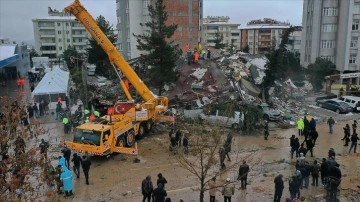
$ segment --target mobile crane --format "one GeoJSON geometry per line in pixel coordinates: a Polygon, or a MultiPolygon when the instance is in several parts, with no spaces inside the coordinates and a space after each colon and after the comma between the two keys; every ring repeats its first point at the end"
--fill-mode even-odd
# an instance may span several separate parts
{"type": "Polygon", "coordinates": [[[72,4],[66,7],[64,11],[73,14],[76,18],[87,30],[107,54],[110,62],[115,69],[117,74],[121,78],[121,73],[135,89],[142,98],[144,102],[137,104],[134,102],[123,79],[120,80],[120,84],[128,100],[129,101],[120,101],[116,102],[110,115],[105,116],[96,121],[82,124],[76,128],[73,141],[67,141],[66,144],[73,150],[81,153],[86,152],[95,155],[108,155],[114,153],[137,154],[138,152],[135,140],[135,136],[141,136],[150,131],[154,122],[157,121],[174,122],[174,115],[163,115],[168,108],[168,98],[165,96],[157,96],[152,93],[131,67],[117,50],[111,42],[101,30],[94,19],[80,3],[79,0],[75,0],[72,4]]]}

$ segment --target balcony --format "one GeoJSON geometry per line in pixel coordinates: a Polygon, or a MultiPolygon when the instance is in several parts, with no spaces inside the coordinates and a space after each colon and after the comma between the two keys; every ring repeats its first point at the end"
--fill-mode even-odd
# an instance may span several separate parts
{"type": "Polygon", "coordinates": [[[85,34],[74,34],[72,35],[73,39],[74,37],[81,38],[87,38],[85,34]]]}
{"type": "Polygon", "coordinates": [[[80,45],[84,46],[87,45],[87,42],[74,42],[71,44],[76,45],[82,46],[80,45]]]}
{"type": "Polygon", "coordinates": [[[41,46],[54,46],[57,44],[54,42],[41,42],[41,46]]]}
{"type": "Polygon", "coordinates": [[[41,30],[54,30],[55,28],[56,27],[52,27],[42,26],[43,27],[38,27],[40,31],[41,30]]]}
{"type": "Polygon", "coordinates": [[[41,36],[40,34],[40,38],[55,38],[55,34],[42,34],[41,36]]]}
{"type": "Polygon", "coordinates": [[[258,38],[259,43],[260,41],[263,42],[271,42],[272,41],[271,38],[258,38]]]}
{"type": "Polygon", "coordinates": [[[207,33],[215,33],[219,32],[219,30],[206,30],[207,33]]]}
{"type": "Polygon", "coordinates": [[[85,30],[85,27],[81,26],[76,26],[72,27],[72,30],[85,30]]]}
{"type": "Polygon", "coordinates": [[[42,50],[42,52],[41,50],[42,54],[55,54],[58,52],[55,50],[42,50]]]}

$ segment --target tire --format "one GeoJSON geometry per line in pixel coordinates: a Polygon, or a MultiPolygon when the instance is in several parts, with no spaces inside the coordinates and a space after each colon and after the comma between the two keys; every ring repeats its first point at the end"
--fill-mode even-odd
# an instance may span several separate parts
{"type": "Polygon", "coordinates": [[[140,139],[144,136],[145,132],[145,128],[143,123],[141,124],[140,125],[138,131],[137,137],[140,139]]]}
{"type": "Polygon", "coordinates": [[[145,132],[147,133],[151,131],[152,130],[153,122],[151,121],[147,121],[145,124],[145,132]]]}
{"type": "Polygon", "coordinates": [[[135,132],[134,130],[130,130],[127,132],[126,139],[126,146],[128,147],[132,147],[135,143],[135,132]]]}
{"type": "Polygon", "coordinates": [[[126,139],[124,135],[121,135],[117,137],[116,146],[119,147],[125,147],[125,143],[126,139]]]}
{"type": "Polygon", "coordinates": [[[232,129],[235,130],[239,130],[239,124],[235,123],[233,124],[232,125],[232,129]]]}
{"type": "Polygon", "coordinates": [[[340,114],[340,110],[338,109],[337,108],[335,112],[339,114],[340,114]]]}
{"type": "Polygon", "coordinates": [[[269,121],[269,116],[266,114],[264,114],[263,117],[263,119],[269,121]]]}

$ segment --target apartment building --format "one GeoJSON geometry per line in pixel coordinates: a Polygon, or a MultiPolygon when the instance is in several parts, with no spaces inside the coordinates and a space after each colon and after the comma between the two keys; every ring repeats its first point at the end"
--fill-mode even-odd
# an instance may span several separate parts
{"type": "Polygon", "coordinates": [[[232,23],[230,23],[230,17],[226,16],[206,16],[208,17],[203,19],[202,32],[202,41],[205,46],[210,47],[215,47],[215,43],[217,35],[222,35],[223,39],[221,43],[226,44],[224,45],[228,47],[232,46],[238,49],[240,48],[240,30],[239,28],[240,24],[232,23]]]}
{"type": "Polygon", "coordinates": [[[34,29],[35,49],[41,56],[48,57],[53,61],[60,57],[67,48],[69,46],[73,46],[77,51],[81,53],[85,53],[88,45],[88,39],[90,35],[82,24],[77,22],[74,16],[70,16],[69,14],[55,10],[54,10],[49,7],[48,12],[49,16],[32,20],[34,29]]]}
{"type": "MultiPolygon", "coordinates": [[[[142,27],[139,23],[144,23],[150,20],[148,9],[148,5],[153,4],[155,0],[116,0],[117,11],[116,12],[117,18],[118,40],[118,48],[124,57],[128,59],[139,57],[141,53],[137,48],[137,42],[133,34],[141,34],[145,32],[146,27],[142,27]]],[[[183,47],[188,43],[193,47],[202,39],[200,37],[203,11],[203,0],[166,0],[164,2],[168,16],[166,24],[177,24],[178,27],[171,40],[183,47]]]]}
{"type": "Polygon", "coordinates": [[[356,72],[360,71],[360,56],[359,52],[360,46],[359,37],[360,39],[360,0],[304,0],[303,9],[303,30],[301,48],[301,64],[306,67],[310,64],[315,62],[316,58],[320,57],[334,62],[338,71],[343,72],[356,72]]]}
{"type": "Polygon", "coordinates": [[[273,19],[267,18],[257,20],[253,20],[247,23],[245,27],[240,28],[241,32],[241,50],[248,46],[249,50],[249,53],[254,54],[267,54],[271,52],[272,48],[278,48],[281,42],[281,37],[284,30],[290,28],[290,23],[285,22],[281,22],[273,19]]]}
{"type": "Polygon", "coordinates": [[[300,26],[296,26],[295,25],[294,30],[291,34],[290,32],[289,41],[289,43],[287,45],[287,49],[293,52],[295,52],[299,54],[301,53],[301,47],[302,31],[302,27],[300,26]]]}

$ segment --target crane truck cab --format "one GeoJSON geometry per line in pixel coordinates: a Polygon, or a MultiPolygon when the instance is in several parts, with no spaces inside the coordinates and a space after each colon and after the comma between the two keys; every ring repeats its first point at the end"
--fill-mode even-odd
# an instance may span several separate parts
{"type": "Polygon", "coordinates": [[[139,124],[131,121],[132,120],[125,116],[120,117],[118,116],[109,117],[111,116],[106,115],[92,122],[85,123],[77,127],[74,132],[74,136],[72,141],[67,141],[66,144],[71,149],[76,152],[81,153],[86,153],[94,155],[102,156],[106,156],[114,153],[137,154],[137,146],[135,142],[135,137],[139,130],[139,124]]]}

